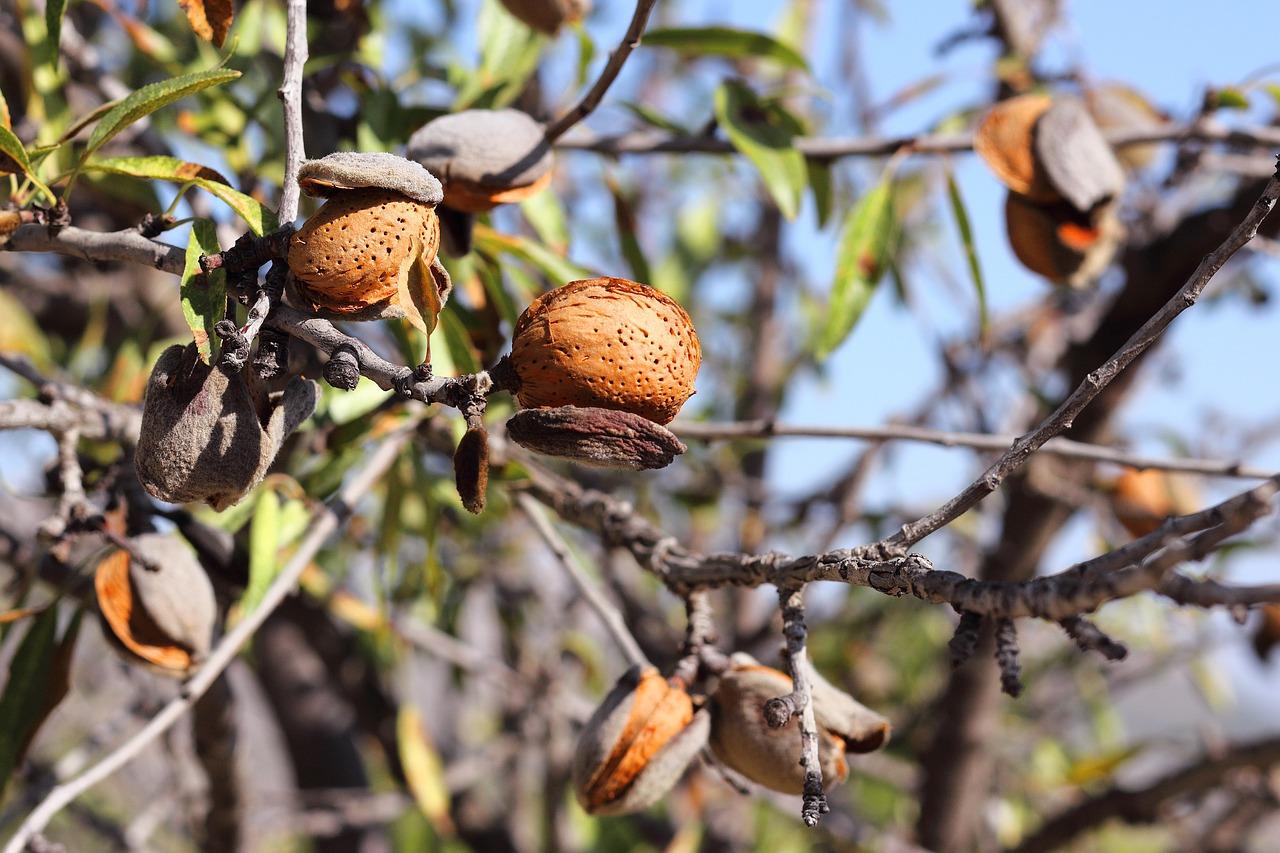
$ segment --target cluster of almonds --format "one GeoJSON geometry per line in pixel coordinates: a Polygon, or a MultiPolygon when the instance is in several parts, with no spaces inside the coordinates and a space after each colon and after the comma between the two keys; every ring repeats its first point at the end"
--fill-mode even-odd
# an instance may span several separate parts
{"type": "Polygon", "coordinates": [[[1124,236],[1117,212],[1118,198],[1126,185],[1123,169],[1096,125],[1085,103],[1075,98],[1035,94],[1018,96],[999,103],[988,112],[977,128],[973,147],[1009,191],[1005,206],[1006,228],[1012,249],[1023,266],[1055,283],[1076,287],[1088,287],[1109,264],[1124,236]]]}
{"type": "MultiPolygon", "coordinates": [[[[771,724],[765,705],[792,692],[791,678],[741,653],[733,656],[708,697],[693,697],[679,678],[666,679],[654,668],[633,667],[621,677],[581,731],[572,768],[573,783],[579,804],[591,815],[613,815],[641,811],[655,804],[677,784],[690,762],[707,746],[720,763],[755,783],[782,793],[801,794],[804,784],[798,717],[793,715],[782,726],[771,724]]],[[[848,775],[847,753],[866,753],[885,745],[891,732],[888,721],[821,678],[810,665],[811,696],[819,733],[819,759],[826,789],[844,782],[848,775]]]]}

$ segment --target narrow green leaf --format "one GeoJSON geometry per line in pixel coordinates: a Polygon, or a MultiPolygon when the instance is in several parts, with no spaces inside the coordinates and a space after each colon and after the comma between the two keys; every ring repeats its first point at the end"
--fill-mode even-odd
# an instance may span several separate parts
{"type": "Polygon", "coordinates": [[[1249,98],[1243,90],[1233,87],[1223,87],[1214,93],[1217,107],[1222,109],[1247,110],[1250,105],[1249,98]]]}
{"type": "Polygon", "coordinates": [[[642,121],[652,126],[676,135],[689,135],[692,131],[663,115],[652,108],[636,102],[622,102],[621,106],[626,109],[642,121]]]}
{"type": "Polygon", "coordinates": [[[544,191],[536,193],[520,202],[521,212],[533,227],[540,240],[555,251],[563,253],[568,249],[570,237],[566,213],[557,193],[544,191]]]}
{"type": "Polygon", "coordinates": [[[35,174],[30,162],[26,149],[21,142],[9,128],[0,123],[0,153],[16,164],[17,168],[31,180],[32,184],[44,194],[51,204],[57,200],[47,186],[41,182],[35,174]]]}
{"type": "Polygon", "coordinates": [[[264,487],[259,494],[249,528],[249,579],[243,596],[240,601],[240,618],[250,613],[257,607],[277,574],[279,566],[277,558],[280,539],[281,506],[279,497],[273,489],[264,487]]]}
{"type": "Polygon", "coordinates": [[[0,793],[19,765],[40,724],[60,696],[55,699],[51,693],[56,644],[57,606],[47,607],[31,624],[16,651],[9,667],[9,675],[0,699],[0,793]]]}
{"type": "Polygon", "coordinates": [[[45,11],[48,46],[50,64],[56,69],[60,52],[60,38],[63,20],[68,0],[47,0],[45,11]]]}
{"type": "Polygon", "coordinates": [[[180,99],[208,88],[228,82],[239,77],[241,72],[230,70],[214,70],[190,74],[143,86],[126,97],[100,120],[89,137],[81,162],[87,159],[103,145],[131,124],[163,107],[180,99]]]}
{"type": "Polygon", "coordinates": [[[985,283],[978,257],[969,215],[958,186],[949,168],[946,174],[948,195],[950,206],[964,250],[968,268],[978,301],[979,311],[980,333],[985,336],[988,326],[988,310],[985,283]]]}
{"type": "Polygon", "coordinates": [[[616,180],[609,176],[606,182],[613,201],[614,217],[621,253],[628,265],[633,279],[640,282],[648,283],[652,281],[651,269],[635,234],[637,225],[631,201],[616,180]]]}
{"type": "Polygon", "coordinates": [[[123,175],[144,179],[165,181],[193,185],[210,193],[224,202],[259,236],[277,229],[277,218],[274,212],[253,198],[229,186],[227,180],[214,170],[196,163],[169,156],[149,156],[143,157],[97,158],[83,164],[83,170],[123,175]]]}
{"type": "Polygon", "coordinates": [[[808,65],[804,57],[791,47],[766,34],[720,26],[668,28],[647,31],[643,38],[643,45],[669,48],[684,55],[697,56],[718,56],[737,59],[762,59],[779,63],[787,67],[807,71],[808,65]]]}
{"type": "Polygon", "coordinates": [[[832,164],[830,160],[810,158],[806,160],[809,185],[813,192],[819,229],[824,228],[830,220],[833,211],[834,199],[834,185],[832,164]]]}
{"type": "Polygon", "coordinates": [[[464,373],[476,373],[481,369],[481,365],[462,321],[456,310],[441,313],[440,324],[447,349],[455,370],[464,373]]]}
{"type": "Polygon", "coordinates": [[[894,231],[893,188],[891,177],[887,173],[846,215],[837,252],[836,271],[825,321],[818,335],[815,355],[820,360],[824,359],[848,338],[867,306],[887,265],[894,231]]]}
{"type": "Polygon", "coordinates": [[[569,281],[591,276],[589,271],[541,245],[518,235],[502,234],[485,225],[477,223],[473,233],[474,246],[479,251],[493,258],[507,255],[534,266],[557,286],[569,281]]]}
{"type": "Polygon", "coordinates": [[[776,100],[761,98],[743,84],[728,80],[715,92],[715,111],[717,119],[733,146],[752,162],[784,216],[791,220],[797,215],[807,180],[807,169],[804,156],[793,147],[793,140],[804,132],[801,123],[776,100]]]}
{"type": "Polygon", "coordinates": [[[212,254],[220,251],[214,223],[206,219],[198,219],[192,222],[191,236],[186,249],[184,272],[181,279],[180,294],[184,316],[203,359],[210,363],[213,354],[212,343],[214,325],[226,315],[226,284],[225,271],[217,270],[206,276],[201,270],[198,259],[201,254],[212,254]]]}

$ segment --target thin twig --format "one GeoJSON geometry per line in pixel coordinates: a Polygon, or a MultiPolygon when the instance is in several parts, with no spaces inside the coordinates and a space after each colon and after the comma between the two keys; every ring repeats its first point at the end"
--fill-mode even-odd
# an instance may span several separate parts
{"type": "Polygon", "coordinates": [[[44,830],[55,815],[84,792],[110,776],[137,756],[185,715],[235,658],[241,648],[293,589],[301,575],[327,540],[351,515],[357,502],[377,483],[396,459],[416,427],[418,421],[412,420],[382,440],[363,467],[356,473],[331,503],[318,508],[312,516],[308,529],[293,555],[267,589],[260,604],[223,637],[204,664],[185,684],[181,695],[169,702],[140,730],[83,773],[55,787],[21,825],[4,849],[4,853],[21,853],[29,840],[44,830]]]}
{"type": "Polygon", "coordinates": [[[567,544],[547,519],[541,506],[529,495],[521,493],[517,497],[517,505],[530,521],[541,539],[553,553],[570,578],[579,593],[597,615],[622,653],[629,665],[649,666],[649,662],[636,640],[627,627],[621,613],[600,591],[574,557],[567,544]]]}
{"type": "Polygon", "coordinates": [[[792,717],[799,715],[799,732],[802,750],[801,765],[806,769],[802,794],[802,821],[813,828],[830,809],[825,795],[819,752],[819,740],[811,693],[806,645],[807,629],[804,617],[803,586],[779,587],[778,593],[783,622],[783,633],[786,641],[785,652],[793,687],[789,695],[772,699],[765,705],[764,714],[770,727],[780,728],[788,723],[792,717]]]}
{"type": "Polygon", "coordinates": [[[305,157],[301,100],[303,68],[308,58],[306,0],[287,0],[286,42],[282,83],[276,93],[283,104],[285,140],[285,163],[283,183],[278,211],[278,220],[281,225],[289,225],[297,218],[300,191],[296,178],[298,170],[305,157]]]}
{"type": "MultiPolygon", "coordinates": [[[[973,139],[970,134],[913,135],[891,137],[802,137],[793,141],[793,147],[809,157],[820,159],[855,157],[886,156],[907,148],[914,154],[937,155],[972,151],[973,139]]],[[[676,135],[658,131],[640,131],[611,135],[582,131],[557,141],[556,148],[591,151],[610,155],[701,154],[736,154],[736,150],[728,140],[711,136],[676,135]]],[[[1221,143],[1233,145],[1273,148],[1280,146],[1280,129],[1273,127],[1230,128],[1193,123],[1165,125],[1153,128],[1114,130],[1103,133],[1113,147],[1192,141],[1221,143]]]]}
{"type": "MultiPolygon", "coordinates": [[[[956,432],[899,424],[877,427],[848,427],[782,424],[765,421],[743,421],[739,422],[676,422],[668,427],[680,437],[711,441],[716,440],[785,437],[810,438],[844,438],[872,442],[905,441],[1000,452],[1007,451],[1019,439],[1017,435],[956,432]]],[[[1046,442],[1039,450],[1043,453],[1068,458],[1111,463],[1144,470],[1151,469],[1213,475],[1245,479],[1266,479],[1276,475],[1276,471],[1246,466],[1238,461],[1207,459],[1171,459],[1130,454],[1122,449],[1056,437],[1046,442]]]]}
{"type": "Polygon", "coordinates": [[[577,104],[548,126],[545,132],[546,143],[553,143],[595,109],[620,72],[627,59],[640,42],[656,0],[638,0],[626,32],[618,46],[611,54],[600,76],[577,104]]]}
{"type": "Polygon", "coordinates": [[[872,546],[884,557],[904,556],[912,545],[955,520],[997,489],[1008,476],[1017,470],[1050,439],[1071,427],[1076,416],[1142,353],[1152,345],[1177,316],[1196,302],[1206,286],[1231,256],[1251,240],[1280,197],[1280,178],[1273,176],[1245,218],[1218,247],[1203,259],[1184,286],[1132,335],[1126,343],[1102,365],[1091,372],[1059,407],[1033,430],[1020,438],[979,477],[959,494],[934,512],[902,526],[898,532],[872,546]]]}

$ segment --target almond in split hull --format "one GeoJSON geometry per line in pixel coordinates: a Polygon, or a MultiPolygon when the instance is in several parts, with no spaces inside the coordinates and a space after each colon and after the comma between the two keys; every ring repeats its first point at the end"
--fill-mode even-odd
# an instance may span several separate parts
{"type": "Polygon", "coordinates": [[[572,766],[573,784],[578,801],[587,812],[598,816],[638,812],[655,804],[674,787],[693,758],[707,745],[709,714],[694,709],[692,700],[682,685],[666,680],[653,668],[634,667],[624,674],[599,706],[580,734],[572,766]]]}
{"type": "Polygon", "coordinates": [[[594,407],[631,412],[660,424],[669,423],[692,394],[701,359],[700,343],[688,314],[673,299],[646,285],[618,278],[597,278],[572,282],[538,297],[517,320],[510,359],[520,383],[516,397],[525,408],[569,406],[594,407]]]}

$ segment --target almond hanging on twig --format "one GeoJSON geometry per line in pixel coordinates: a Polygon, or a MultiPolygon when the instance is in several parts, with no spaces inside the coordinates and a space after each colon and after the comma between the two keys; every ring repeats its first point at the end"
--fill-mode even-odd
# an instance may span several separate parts
{"type": "Polygon", "coordinates": [[[337,319],[362,320],[402,317],[428,335],[451,292],[451,280],[437,257],[440,233],[435,207],[443,197],[439,182],[422,166],[392,154],[343,152],[302,164],[297,181],[305,193],[329,199],[290,239],[288,263],[298,294],[321,315],[337,319]]]}
{"type": "Polygon", "coordinates": [[[631,412],[663,425],[671,421],[694,391],[694,384],[701,360],[700,343],[688,314],[673,299],[646,285],[618,278],[596,278],[571,282],[539,297],[522,314],[516,324],[510,361],[521,383],[516,394],[523,407],[590,406],[631,412]]]}
{"type": "Polygon", "coordinates": [[[95,571],[95,590],[100,613],[110,634],[129,654],[169,674],[184,675],[201,662],[209,651],[217,616],[216,602],[211,584],[192,551],[176,537],[158,534],[144,534],[130,540],[130,545],[145,562],[142,566],[124,550],[118,549],[100,561],[95,571]]]}
{"type": "Polygon", "coordinates": [[[638,812],[658,802],[679,780],[690,762],[707,743],[710,716],[704,711],[695,711],[692,700],[682,685],[665,679],[653,667],[633,667],[622,676],[592,716],[579,737],[572,768],[573,783],[578,801],[589,814],[608,815],[638,812]]]}

